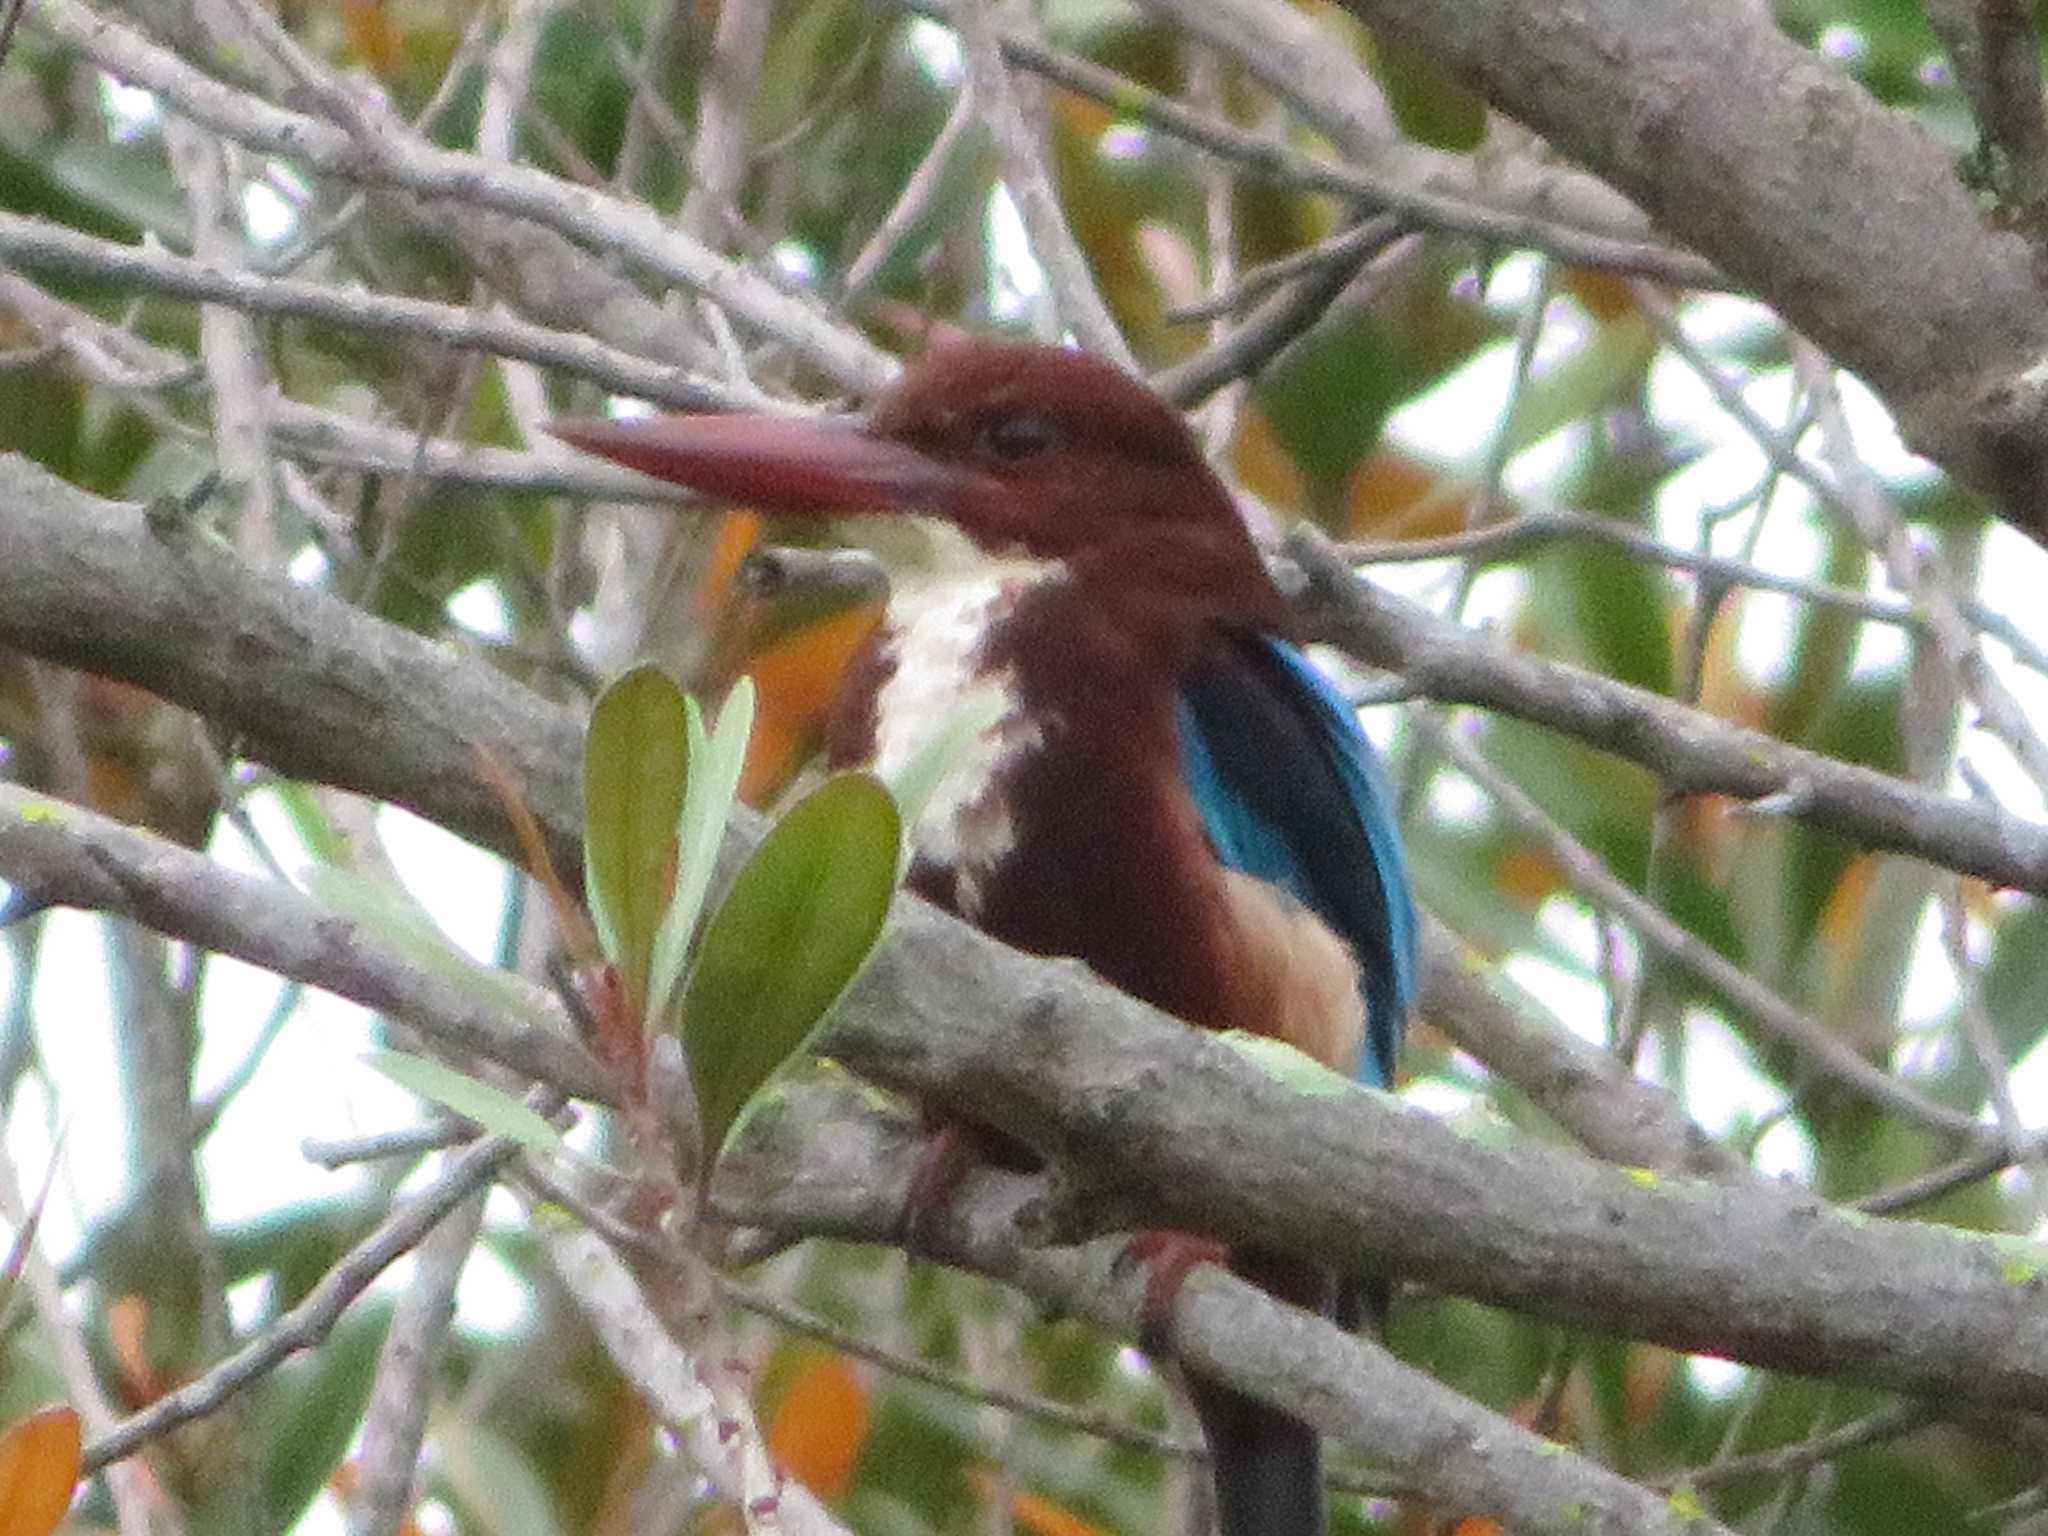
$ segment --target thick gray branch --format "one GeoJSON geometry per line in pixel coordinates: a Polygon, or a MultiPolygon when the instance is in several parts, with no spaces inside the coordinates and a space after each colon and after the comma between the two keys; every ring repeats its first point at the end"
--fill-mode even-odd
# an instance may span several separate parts
{"type": "Polygon", "coordinates": [[[956,923],[929,909],[905,903],[886,945],[832,1027],[823,1049],[858,1072],[1043,1146],[1062,1166],[1116,1182],[1069,1190],[1053,1230],[1136,1224],[1184,1227],[1316,1255],[1343,1268],[1414,1275],[1437,1287],[1576,1324],[1782,1369],[1839,1376],[1989,1405],[2048,1407],[2048,1251],[1923,1225],[1852,1218],[1795,1186],[1658,1181],[1510,1134],[1469,1136],[1422,1112],[1332,1078],[1311,1092],[1266,1076],[1225,1043],[1178,1025],[1140,1003],[1089,984],[1082,968],[955,939],[956,923]]]}
{"type": "MultiPolygon", "coordinates": [[[[550,828],[572,829],[577,821],[580,720],[571,712],[423,637],[378,623],[324,594],[260,576],[202,527],[168,518],[147,523],[134,507],[96,500],[18,458],[0,456],[0,643],[43,658],[137,682],[221,724],[238,739],[238,750],[292,776],[350,787],[407,806],[476,841],[506,847],[504,818],[478,767],[478,751],[489,751],[550,828]]],[[[565,839],[558,851],[574,857],[573,841],[565,839]]]]}
{"type": "Polygon", "coordinates": [[[515,1006],[399,957],[354,920],[269,877],[243,874],[160,836],[12,784],[0,783],[0,877],[14,887],[17,904],[70,906],[122,915],[162,933],[317,986],[408,1022],[454,1052],[478,1054],[583,1097],[604,1097],[605,1077],[591,1056],[569,1036],[569,1021],[548,994],[508,974],[494,978],[502,989],[518,994],[515,1006]]]}
{"type": "MultiPolygon", "coordinates": [[[[1323,1432],[1350,1443],[1399,1478],[1453,1509],[1501,1515],[1520,1533],[1708,1536],[1726,1529],[1711,1521],[1688,1522],[1666,1500],[1482,1407],[1365,1340],[1279,1302],[1219,1269],[1204,1267],[1191,1279],[1175,1304],[1174,1349],[1179,1360],[1250,1394],[1283,1399],[1323,1432]]],[[[884,1118],[852,1094],[806,1086],[787,1095],[775,1114],[758,1116],[716,1189],[723,1213],[751,1224],[872,1241],[891,1241],[923,1141],[915,1126],[884,1118]]],[[[1063,1315],[1079,1315],[1129,1338],[1136,1330],[1143,1274],[1115,1262],[1118,1240],[1064,1249],[1039,1243],[1031,1209],[1039,1185],[1014,1174],[976,1175],[930,1234],[932,1257],[1014,1283],[1063,1315]]]]}

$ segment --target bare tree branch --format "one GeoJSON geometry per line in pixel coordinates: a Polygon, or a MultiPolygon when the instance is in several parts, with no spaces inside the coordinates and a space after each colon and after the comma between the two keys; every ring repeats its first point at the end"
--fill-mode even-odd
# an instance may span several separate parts
{"type": "Polygon", "coordinates": [[[960,38],[970,89],[995,146],[1004,182],[1014,200],[1037,259],[1046,272],[1061,325],[1071,328],[1086,347],[1131,370],[1136,366],[1131,350],[1096,285],[1088,260],[1069,224],[1045,162],[1045,151],[1028,120],[999,48],[997,17],[1001,0],[965,0],[953,17],[960,38]]]}
{"type": "Polygon", "coordinates": [[[169,1392],[84,1447],[80,1467],[89,1473],[128,1456],[177,1427],[218,1411],[250,1383],[293,1354],[323,1342],[341,1316],[388,1265],[417,1246],[441,1220],[489,1182],[519,1150],[517,1143],[489,1136],[460,1152],[430,1185],[403,1200],[369,1237],[327,1270],[303,1300],[205,1374],[169,1392]]]}
{"type": "Polygon", "coordinates": [[[1326,543],[1298,535],[1288,547],[1310,578],[1300,603],[1316,633],[1365,663],[1397,673],[1413,692],[1445,702],[1481,705],[1561,731],[1646,766],[1678,792],[1727,794],[1831,830],[1872,848],[1909,854],[2001,885],[2048,894],[2048,831],[1978,804],[1935,795],[1889,775],[1801,749],[1636,688],[1557,662],[1519,654],[1429,614],[1415,605],[1357,580],[1326,543]]]}
{"type": "Polygon", "coordinates": [[[1760,1027],[1799,1054],[1803,1066],[1818,1079],[1857,1094],[1907,1120],[1956,1138],[1974,1139],[1981,1129],[1975,1116],[1934,1102],[1861,1056],[1838,1034],[1793,1006],[1762,981],[1750,975],[1630,887],[1447,724],[1426,711],[1419,716],[1420,731],[1492,797],[1515,826],[1536,841],[1592,903],[1621,917],[1649,948],[1686,969],[1737,1006],[1760,1027]]]}
{"type": "Polygon", "coordinates": [[[524,166],[489,166],[475,156],[437,148],[391,117],[376,121],[370,140],[222,84],[124,25],[75,0],[36,0],[35,22],[107,70],[160,94],[167,104],[224,137],[253,149],[288,157],[321,172],[368,185],[391,186],[530,219],[586,246],[618,252],[667,280],[695,290],[796,350],[846,387],[866,391],[893,374],[894,362],[849,328],[678,233],[645,206],[561,181],[524,166]]]}
{"type": "MultiPolygon", "coordinates": [[[[1242,129],[1077,55],[1053,48],[1015,28],[1001,32],[1001,51],[1015,65],[1139,119],[1205,152],[1280,182],[1343,196],[1399,216],[1412,224],[1505,245],[1543,250],[1577,265],[1632,273],[1689,287],[1725,288],[1729,281],[1706,260],[1661,243],[1640,211],[1591,175],[1530,158],[1509,165],[1492,160],[1480,174],[1469,157],[1426,148],[1403,135],[1384,111],[1365,111],[1360,98],[1378,99],[1366,76],[1354,66],[1326,66],[1310,81],[1289,69],[1290,51],[1276,62],[1265,59],[1266,39],[1279,35],[1291,49],[1326,61],[1334,55],[1329,39],[1275,11],[1260,18],[1260,37],[1210,32],[1208,41],[1301,109],[1351,158],[1342,164],[1305,153],[1283,139],[1242,129]]],[[[950,8],[926,2],[913,8],[950,18],[950,8]]]]}
{"type": "Polygon", "coordinates": [[[1553,1020],[1538,1020],[1525,1000],[1505,1001],[1490,982],[1492,970],[1440,921],[1425,918],[1422,1015],[1511,1082],[1597,1156],[1627,1166],[1645,1167],[1670,1176],[1735,1179],[1749,1176],[1741,1161],[1688,1117],[1668,1092],[1636,1077],[1615,1055],[1585,1042],[1553,1020]]]}
{"type": "Polygon", "coordinates": [[[569,1033],[569,1023],[550,994],[507,974],[497,979],[521,998],[519,1010],[509,1009],[504,996],[486,996],[398,957],[360,925],[275,880],[241,874],[167,840],[15,785],[0,783],[0,875],[15,888],[15,907],[61,904],[126,916],[166,934],[309,983],[411,1023],[455,1051],[480,1055],[580,1096],[603,1098],[608,1090],[603,1072],[569,1033]],[[554,1016],[561,1026],[551,1033],[529,1019],[554,1016]]]}
{"type": "MultiPolygon", "coordinates": [[[[1667,1501],[1477,1405],[1396,1359],[1375,1343],[1284,1305],[1222,1270],[1205,1266],[1190,1279],[1175,1305],[1174,1342],[1176,1359],[1242,1391],[1286,1403],[1319,1429],[1363,1451],[1397,1478],[1458,1511],[1503,1514],[1517,1531],[1578,1535],[1725,1530],[1713,1521],[1690,1522],[1667,1501]]],[[[921,1140],[905,1122],[885,1120],[845,1095],[798,1090],[771,1116],[759,1116],[717,1188],[720,1210],[738,1221],[863,1240],[885,1240],[898,1221],[921,1140]]],[[[1020,1286],[1066,1315],[1081,1316],[1127,1337],[1135,1331],[1144,1277],[1116,1261],[1121,1239],[1074,1248],[1045,1246],[1033,1211],[1041,1190],[1037,1180],[990,1172],[976,1175],[931,1233],[931,1257],[1020,1286]]]]}
{"type": "Polygon", "coordinates": [[[613,390],[688,408],[762,404],[759,395],[737,393],[717,380],[631,356],[581,333],[552,330],[513,318],[427,300],[347,290],[316,282],[226,269],[145,246],[122,246],[34,218],[0,212],[0,258],[27,268],[120,283],[135,288],[228,306],[247,313],[287,316],[418,338],[449,347],[520,359],[568,370],[613,390]]]}
{"type": "Polygon", "coordinates": [[[363,1415],[354,1502],[357,1508],[354,1536],[397,1536],[410,1512],[416,1491],[416,1472],[433,1400],[432,1378],[441,1365],[455,1313],[457,1281],[475,1245],[484,1214],[484,1191],[478,1191],[452,1210],[417,1246],[413,1275],[397,1305],[381,1349],[376,1380],[363,1415]]]}
{"type": "MultiPolygon", "coordinates": [[[[1230,1050],[1092,982],[1076,965],[1020,957],[916,902],[901,904],[896,929],[834,1027],[827,1049],[859,1071],[1045,1146],[1064,1166],[1116,1170],[1117,1188],[1088,1192],[1092,1221],[1130,1214],[1411,1275],[1508,1306],[1789,1369],[1849,1376],[1995,1406],[2048,1404],[2048,1345],[2030,1329],[2031,1292],[1997,1242],[1910,1224],[1846,1222],[1809,1194],[1770,1186],[1647,1185],[1581,1158],[1518,1140],[1500,1148],[1467,1141],[1428,1117],[1352,1091],[1307,1096],[1264,1077],[1230,1050]]],[[[463,736],[471,732],[524,774],[536,812],[569,844],[576,824],[574,723],[488,673],[320,596],[261,579],[192,532],[152,539],[135,516],[62,490],[66,539],[18,538],[0,563],[0,639],[133,674],[250,731],[252,747],[284,768],[394,798],[491,841],[505,837],[496,813],[468,784],[463,736]],[[8,579],[34,565],[34,602],[8,579]]],[[[1672,746],[1711,765],[1748,735],[1699,717],[1672,746]]],[[[33,502],[55,483],[18,471],[6,488],[10,531],[34,534],[33,502]]],[[[64,834],[24,796],[10,839],[64,834]]],[[[1480,646],[1505,677],[1527,663],[1480,646]]],[[[549,1060],[551,1078],[575,1082],[574,1060],[549,1060]]],[[[108,900],[130,899],[131,881],[101,881],[108,900]]],[[[1909,799],[1917,819],[1942,801],[1909,799]]],[[[1658,701],[1652,720],[1687,716],[1658,701]]],[[[1947,829],[1977,825],[1960,807],[1947,829]]]]}

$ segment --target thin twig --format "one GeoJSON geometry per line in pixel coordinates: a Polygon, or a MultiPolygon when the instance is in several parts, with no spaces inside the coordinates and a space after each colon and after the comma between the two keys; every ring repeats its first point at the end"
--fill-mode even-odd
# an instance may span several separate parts
{"type": "Polygon", "coordinates": [[[255,1038],[236,1064],[208,1094],[194,1099],[191,1110],[192,1132],[196,1143],[211,1135],[224,1111],[254,1077],[272,1046],[297,1012],[305,991],[302,983],[287,979],[282,986],[255,1038]]]}
{"type": "Polygon", "coordinates": [[[645,16],[643,52],[634,57],[616,32],[609,39],[611,52],[633,92],[612,184],[625,195],[641,192],[651,148],[650,127],[659,133],[678,164],[688,159],[688,132],[667,105],[661,87],[661,75],[694,9],[688,0],[663,0],[645,16]]]}
{"type": "Polygon", "coordinates": [[[17,26],[26,5],[26,0],[6,0],[4,9],[0,9],[0,65],[4,65],[7,56],[10,51],[17,26]]]}
{"type": "Polygon", "coordinates": [[[1872,1215],[1892,1215],[1940,1198],[1964,1186],[1997,1173],[2023,1159],[2048,1156],[2048,1132],[2034,1132],[2016,1143],[2002,1138],[1944,1164],[1852,1201],[1854,1208],[1872,1215]]]}
{"type": "Polygon", "coordinates": [[[1315,244],[1252,269],[1233,285],[1212,270],[1211,283],[1222,290],[1203,300],[1170,308],[1164,317],[1173,324],[1205,323],[1240,313],[1282,284],[1332,264],[1356,263],[1361,255],[1368,257],[1385,247],[1400,230],[1400,223],[1368,218],[1348,225],[1315,244]]]}
{"type": "Polygon", "coordinates": [[[961,42],[968,81],[993,142],[1006,186],[1015,200],[1035,256],[1046,272],[1062,322],[1073,330],[1085,347],[1135,372],[1136,362],[1120,329],[1097,288],[1086,255],[1067,220],[1036,135],[1029,126],[1002,54],[996,13],[999,0],[966,0],[953,8],[952,19],[961,42]]]}
{"type": "Polygon", "coordinates": [[[1738,1456],[1732,1456],[1666,1479],[1666,1486],[1712,1487],[1752,1477],[1780,1476],[1805,1470],[1860,1447],[1909,1434],[1935,1420],[1933,1410],[1923,1403],[1903,1403],[1880,1409],[1861,1418],[1791,1444],[1738,1456]]]}
{"type": "Polygon", "coordinates": [[[412,1279],[396,1306],[381,1349],[375,1381],[358,1430],[352,1536],[398,1536],[413,1502],[416,1470],[434,1397],[430,1382],[447,1346],[456,1308],[456,1286],[481,1230],[487,1192],[479,1186],[449,1212],[417,1245],[412,1279]]]}
{"type": "Polygon", "coordinates": [[[721,381],[636,357],[581,334],[536,325],[515,318],[437,302],[244,271],[231,271],[155,248],[106,241],[30,217],[0,212],[0,258],[34,269],[119,282],[198,301],[227,305],[244,312],[313,320],[430,341],[446,347],[520,359],[568,371],[613,390],[684,408],[761,407],[759,395],[737,393],[721,381]]]}
{"type": "Polygon", "coordinates": [[[1892,1111],[1906,1121],[1974,1142],[1984,1133],[1973,1117],[1943,1106],[1899,1082],[1857,1053],[1835,1033],[1728,960],[1616,877],[1592,851],[1576,840],[1458,732],[1429,710],[1416,712],[1413,723],[1463,771],[1482,786],[1517,827],[1536,840],[1579,889],[1595,903],[1624,917],[1643,939],[1718,992],[1803,1060],[1816,1074],[1892,1111]]]}
{"type": "MultiPolygon", "coordinates": [[[[1482,527],[1493,521],[1493,510],[1498,501],[1507,463],[1518,443],[1515,428],[1522,401],[1526,395],[1556,278],[1554,263],[1547,259],[1539,261],[1535,284],[1517,321],[1508,392],[1488,446],[1475,494],[1467,507],[1465,520],[1468,528],[1482,527]]],[[[1463,601],[1454,604],[1453,615],[1462,615],[1463,601]]]]}
{"type": "Polygon", "coordinates": [[[369,1236],[336,1261],[298,1304],[205,1374],[169,1393],[85,1446],[80,1465],[87,1474],[128,1456],[177,1427],[212,1413],[296,1352],[322,1344],[342,1314],[390,1263],[414,1249],[445,1216],[492,1180],[520,1150],[517,1142],[493,1135],[461,1151],[433,1182],[399,1204],[369,1236]]]}
{"type": "Polygon", "coordinates": [[[1386,214],[1365,221],[1357,250],[1349,263],[1333,263],[1314,270],[1262,303],[1220,341],[1189,358],[1153,373],[1149,381],[1158,393],[1186,409],[1198,404],[1217,388],[1237,379],[1254,377],[1292,345],[1337,313],[1338,300],[1347,298],[1349,307],[1368,303],[1419,244],[1422,237],[1402,234],[1399,221],[1386,214]]]}
{"type": "Polygon", "coordinates": [[[1923,557],[1907,532],[1902,515],[1856,452],[1832,366],[1804,338],[1792,338],[1794,368],[1815,402],[1823,449],[1840,487],[1839,501],[1856,533],[1878,554],[1894,587],[1912,596],[1927,614],[1933,647],[1953,674],[1953,683],[1978,706],[1982,727],[2001,740],[2044,793],[2048,793],[2048,745],[2035,729],[2027,712],[1988,664],[1969,631],[1949,581],[1936,562],[1923,557]]]}
{"type": "MultiPolygon", "coordinates": [[[[68,1400],[88,1434],[107,1434],[115,1423],[113,1409],[101,1387],[82,1326],[65,1303],[59,1276],[37,1241],[27,1245],[22,1269],[68,1400]]],[[[153,1479],[143,1468],[109,1468],[108,1485],[121,1536],[156,1536],[157,1528],[152,1518],[153,1479]]],[[[28,1217],[17,1169],[4,1144],[0,1144],[0,1216],[19,1232],[28,1217]]]]}
{"type": "Polygon", "coordinates": [[[1970,954],[1968,918],[1963,883],[1954,877],[1943,878],[1937,897],[1943,946],[1956,983],[1956,1013],[1963,1041],[1985,1075],[1988,1091],[1987,1098],[2008,1146],[2023,1154],[2011,1163],[2025,1174],[2018,1202],[2022,1216],[2021,1230],[2040,1231],[2044,1213],[2038,1152],[2033,1158],[2024,1155],[2030,1132],[2014,1096],[2010,1061],[1983,996],[1982,963],[1970,954]]]}
{"type": "MultiPolygon", "coordinates": [[[[1212,296],[1227,293],[1237,282],[1238,262],[1235,187],[1223,168],[1211,166],[1201,182],[1204,208],[1204,245],[1207,256],[1207,289],[1212,296]]],[[[1240,414],[1249,392],[1249,381],[1241,378],[1221,388],[1201,409],[1199,426],[1206,455],[1214,463],[1222,464],[1236,437],[1240,414]]],[[[1197,46],[1187,51],[1188,93],[1198,108],[1216,116],[1227,116],[1226,63],[1212,50],[1197,46]]],[[[1222,312],[1211,322],[1209,342],[1220,343],[1227,333],[1222,312]]]]}
{"type": "Polygon", "coordinates": [[[309,1139],[301,1142],[301,1155],[311,1162],[331,1170],[358,1163],[397,1158],[411,1158],[474,1140],[478,1132],[469,1122],[443,1115],[417,1125],[344,1139],[309,1139]]]}
{"type": "Polygon", "coordinates": [[[1810,344],[1795,336],[1791,343],[1795,370],[1814,401],[1830,475],[1801,459],[1795,444],[1771,427],[1683,330],[1672,302],[1653,286],[1636,280],[1629,289],[1666,344],[1689,364],[1725,411],[1736,420],[1773,463],[1814,491],[1821,501],[1881,557],[1894,588],[1915,598],[1927,615],[1929,636],[1963,688],[1983,713],[1985,727],[2009,746],[2030,777],[2048,793],[2048,747],[2034,731],[2024,711],[1984,661],[1945,582],[1921,560],[1896,509],[1855,452],[1830,365],[1810,344]]]}
{"type": "Polygon", "coordinates": [[[841,300],[850,300],[868,287],[913,228],[925,218],[944,183],[945,175],[966,132],[977,120],[972,87],[963,87],[957,94],[945,122],[910,177],[905,182],[894,203],[847,266],[841,282],[841,300]]]}
{"type": "MultiPolygon", "coordinates": [[[[1249,131],[1197,111],[1135,80],[1076,55],[1056,50],[1012,28],[1001,35],[1002,52],[1010,61],[1201,149],[1280,182],[1335,195],[1403,216],[1412,225],[1473,237],[1498,246],[1543,250],[1571,265],[1635,274],[1687,288],[1714,290],[1733,286],[1709,261],[1650,239],[1647,222],[1634,237],[1571,223],[1549,211],[1572,203],[1572,197],[1556,195],[1555,167],[1544,167],[1535,189],[1521,203],[1487,202],[1488,188],[1464,195],[1443,190],[1472,175],[1469,156],[1446,156],[1434,174],[1404,178],[1379,169],[1366,156],[1341,165],[1311,157],[1279,139],[1249,131]]],[[[950,20],[951,8],[923,0],[907,7],[950,20]]],[[[1316,45],[1329,52],[1326,38],[1316,45]]]]}
{"type": "Polygon", "coordinates": [[[567,184],[524,165],[486,166],[472,154],[446,150],[421,138],[380,104],[362,103],[376,112],[374,144],[321,119],[281,107],[225,84],[80,0],[41,0],[35,22],[101,67],[160,95],[167,106],[248,148],[293,159],[321,173],[405,189],[422,197],[449,200],[532,220],[580,244],[612,250],[667,280],[700,292],[791,347],[843,386],[863,391],[878,387],[894,375],[897,365],[850,326],[688,239],[644,205],[567,184]]]}

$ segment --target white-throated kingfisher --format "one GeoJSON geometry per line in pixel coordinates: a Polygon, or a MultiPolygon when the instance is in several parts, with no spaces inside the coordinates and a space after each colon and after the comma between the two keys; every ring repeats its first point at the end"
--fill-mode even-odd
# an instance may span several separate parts
{"type": "MultiPolygon", "coordinates": [[[[899,769],[972,687],[998,689],[1002,707],[914,827],[912,886],[1000,939],[1033,953],[1081,958],[1110,982],[1195,1025],[1272,1035],[1371,1085],[1388,1085],[1415,989],[1416,922],[1390,803],[1352,709],[1295,645],[1296,627],[1234,504],[1178,412],[1110,363],[1072,350],[977,339],[946,339],[907,367],[858,423],[723,415],[565,421],[552,428],[568,442],[697,491],[777,513],[919,512],[955,523],[984,557],[976,569],[914,580],[898,591],[827,730],[832,763],[899,769]]],[[[1306,1536],[1324,1529],[1319,1447],[1314,1432],[1278,1411],[1198,1378],[1191,1384],[1214,1458],[1223,1536],[1306,1536]]],[[[1327,1311],[1335,1285],[1296,1260],[1238,1251],[1234,1266],[1296,1303],[1327,1311]]]]}

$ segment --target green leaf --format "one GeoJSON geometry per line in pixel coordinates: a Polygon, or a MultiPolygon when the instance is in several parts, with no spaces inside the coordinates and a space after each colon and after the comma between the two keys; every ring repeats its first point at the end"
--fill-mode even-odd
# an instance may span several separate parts
{"type": "Polygon", "coordinates": [[[402,887],[331,865],[314,864],[300,876],[309,893],[328,906],[363,925],[410,962],[460,986],[485,1005],[551,1031],[558,1023],[526,982],[475,961],[448,938],[425,909],[402,887]]]}
{"type": "Polygon", "coordinates": [[[1277,1038],[1239,1030],[1220,1031],[1217,1038],[1243,1056],[1270,1078],[1309,1096],[1329,1096],[1347,1092],[1354,1086],[1350,1079],[1325,1066],[1297,1048],[1277,1038]]]}
{"type": "MultiPolygon", "coordinates": [[[[289,1531],[328,1482],[357,1431],[375,1381],[379,1355],[391,1317],[391,1303],[374,1294],[350,1307],[320,1348],[306,1351],[262,1379],[248,1397],[249,1452],[255,1461],[256,1528],[267,1531],[289,1531]]],[[[248,1490],[230,1480],[216,1480],[206,1523],[193,1519],[192,1530],[220,1530],[238,1521],[248,1490]]]]}
{"type": "Polygon", "coordinates": [[[294,832],[314,857],[328,864],[343,865],[349,857],[348,839],[335,825],[312,784],[291,780],[281,780],[271,787],[270,792],[288,820],[294,832]]]}
{"type": "Polygon", "coordinates": [[[687,701],[690,771],[676,831],[677,867],[674,891],[656,936],[647,993],[647,1018],[664,1020],[683,970],[717,861],[724,831],[730,818],[743,768],[754,715],[755,691],[751,678],[742,677],[729,693],[708,741],[695,700],[687,701]]]}
{"type": "Polygon", "coordinates": [[[860,968],[878,938],[896,883],[902,822],[895,800],[880,780],[865,772],[835,776],[802,800],[773,826],[706,927],[681,1004],[682,1032],[707,1149],[719,1149],[748,1099],[802,1045],[860,968]]]}
{"type": "Polygon", "coordinates": [[[1486,138],[1487,114],[1484,101],[1464,87],[1420,51],[1374,31],[1368,57],[1373,73],[1383,88],[1398,124],[1408,136],[1435,147],[1462,152],[1477,150],[1486,138]]]}
{"type": "Polygon", "coordinates": [[[494,1536],[562,1536],[564,1528],[556,1514],[554,1498],[536,1463],[539,1452],[522,1447],[494,1427],[467,1416],[450,1414],[435,1425],[435,1442],[440,1451],[437,1469],[476,1529],[494,1536]]]}
{"type": "Polygon", "coordinates": [[[562,1137],[546,1119],[519,1099],[495,1087],[431,1059],[391,1049],[380,1049],[364,1057],[367,1064],[410,1092],[436,1102],[484,1128],[488,1132],[509,1138],[537,1152],[552,1153],[562,1148],[562,1137]]]}
{"type": "Polygon", "coordinates": [[[656,935],[668,902],[675,833],[684,806],[691,708],[680,687],[659,667],[643,664],[623,674],[607,687],[593,708],[586,740],[584,774],[586,895],[604,953],[621,967],[630,996],[644,1008],[656,935]]]}

